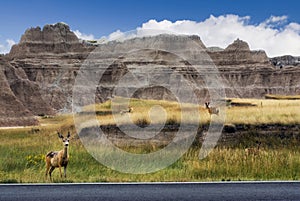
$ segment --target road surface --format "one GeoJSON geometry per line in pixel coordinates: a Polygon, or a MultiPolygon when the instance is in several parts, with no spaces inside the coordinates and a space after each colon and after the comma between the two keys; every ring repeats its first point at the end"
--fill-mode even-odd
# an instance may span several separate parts
{"type": "Polygon", "coordinates": [[[77,201],[93,201],[97,200],[110,201],[153,201],[162,200],[166,201],[177,200],[183,201],[210,200],[231,200],[245,201],[248,200],[269,200],[275,201],[282,200],[286,201],[291,200],[300,200],[300,182],[226,182],[222,183],[137,183],[113,184],[109,183],[83,184],[26,184],[0,185],[0,200],[3,201],[9,200],[14,201],[20,200],[25,201],[49,201],[77,201]]]}

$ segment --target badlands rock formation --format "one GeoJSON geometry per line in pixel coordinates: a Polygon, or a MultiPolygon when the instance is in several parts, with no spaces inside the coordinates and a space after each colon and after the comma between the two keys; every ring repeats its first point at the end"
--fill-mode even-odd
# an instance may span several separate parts
{"type": "MultiPolygon", "coordinates": [[[[102,102],[112,97],[116,90],[119,94],[142,98],[176,100],[174,95],[168,88],[154,84],[162,79],[170,80],[174,72],[181,75],[192,84],[197,96],[202,103],[209,98],[210,94],[206,88],[206,84],[203,78],[207,75],[217,73],[213,71],[202,70],[198,72],[193,68],[193,64],[212,65],[216,66],[227,97],[258,98],[263,98],[265,94],[282,94],[291,95],[300,93],[300,68],[296,65],[278,67],[278,62],[283,62],[284,58],[269,59],[264,51],[251,51],[247,43],[238,39],[225,49],[215,48],[206,48],[198,36],[185,36],[163,35],[141,38],[130,39],[122,42],[110,42],[96,46],[79,40],[66,24],[62,23],[52,25],[47,25],[42,28],[38,27],[26,30],[19,43],[13,46],[9,54],[0,57],[1,94],[0,99],[0,126],[7,125],[25,125],[38,123],[33,116],[45,114],[50,115],[60,112],[68,112],[71,108],[73,89],[76,76],[84,74],[86,79],[76,85],[78,94],[81,98],[82,104],[91,103],[85,96],[87,91],[95,92],[95,102],[102,102]],[[195,52],[205,52],[200,57],[185,59],[180,56],[184,55],[190,56],[195,52]],[[94,90],[87,85],[94,79],[99,79],[94,90]],[[199,49],[190,46],[190,40],[198,45],[199,49]],[[155,47],[165,47],[164,50],[155,50],[155,47]],[[134,73],[136,80],[131,77],[129,72],[134,73]]],[[[177,88],[179,93],[184,94],[187,90],[181,83],[169,83],[169,86],[177,88]]]]}
{"type": "Polygon", "coordinates": [[[81,65],[81,64],[91,50],[80,42],[74,33],[70,31],[69,26],[63,23],[58,23],[54,25],[46,25],[42,30],[40,27],[28,29],[21,38],[19,44],[13,46],[10,52],[7,56],[10,60],[9,62],[13,67],[23,69],[29,80],[35,83],[39,86],[39,91],[43,100],[56,111],[63,110],[71,104],[71,95],[72,87],[77,71],[81,65]]]}
{"type": "Polygon", "coordinates": [[[1,85],[0,106],[1,110],[0,115],[0,126],[16,126],[33,125],[38,123],[34,116],[34,115],[45,114],[52,114],[54,113],[51,107],[45,103],[41,96],[40,91],[40,87],[35,83],[29,80],[26,74],[22,68],[16,68],[12,66],[8,63],[4,57],[0,57],[0,79],[1,85]]]}
{"type": "Polygon", "coordinates": [[[300,93],[300,83],[299,78],[297,81],[297,76],[299,76],[300,70],[299,68],[278,68],[272,64],[264,51],[251,51],[247,43],[238,39],[222,51],[218,51],[208,52],[210,56],[218,68],[223,79],[223,84],[224,82],[227,97],[257,98],[263,98],[265,94],[289,94],[291,95],[300,93]]]}
{"type": "Polygon", "coordinates": [[[300,57],[294,57],[290,55],[284,55],[286,56],[275,57],[270,59],[273,65],[278,66],[276,67],[282,68],[288,66],[300,66],[300,57]]]}

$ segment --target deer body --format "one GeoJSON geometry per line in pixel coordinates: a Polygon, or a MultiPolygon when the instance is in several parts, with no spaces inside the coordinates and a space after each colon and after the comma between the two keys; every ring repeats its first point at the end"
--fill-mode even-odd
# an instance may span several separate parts
{"type": "Polygon", "coordinates": [[[59,138],[61,138],[64,144],[64,149],[59,151],[51,151],[47,153],[46,158],[46,178],[49,172],[49,174],[50,179],[51,179],[51,175],[52,173],[55,168],[59,168],[61,178],[62,176],[61,168],[64,167],[64,176],[66,179],[66,170],[68,163],[69,159],[68,150],[69,140],[70,134],[69,132],[67,138],[64,138],[59,132],[58,134],[59,138]]]}
{"type": "Polygon", "coordinates": [[[219,113],[219,109],[215,107],[211,107],[209,106],[210,102],[206,102],[206,104],[205,102],[206,108],[211,116],[213,114],[218,115],[219,113]]]}
{"type": "Polygon", "coordinates": [[[120,114],[131,113],[133,112],[133,107],[128,107],[128,109],[126,110],[122,110],[120,113],[120,114]]]}

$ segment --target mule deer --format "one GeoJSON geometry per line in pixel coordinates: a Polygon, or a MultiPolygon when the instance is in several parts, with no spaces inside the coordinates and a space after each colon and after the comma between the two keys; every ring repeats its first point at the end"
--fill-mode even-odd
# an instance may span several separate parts
{"type": "Polygon", "coordinates": [[[209,104],[210,106],[210,102],[205,102],[206,108],[208,111],[210,115],[214,114],[218,115],[219,113],[219,109],[215,107],[210,107],[209,104]]]}
{"type": "Polygon", "coordinates": [[[64,149],[63,149],[59,151],[51,151],[47,153],[46,158],[46,178],[49,172],[49,174],[50,179],[51,179],[51,175],[54,169],[58,167],[59,168],[61,179],[62,177],[61,167],[64,167],[64,176],[66,179],[66,170],[68,163],[69,157],[68,153],[68,149],[70,133],[69,131],[68,134],[66,138],[64,138],[58,131],[58,137],[63,140],[64,149]]]}
{"type": "Polygon", "coordinates": [[[127,110],[122,110],[120,113],[120,114],[131,113],[133,112],[133,108],[129,106],[127,110]]]}
{"type": "Polygon", "coordinates": [[[246,147],[245,152],[247,156],[252,155],[258,155],[259,154],[261,142],[256,141],[256,143],[257,147],[247,148],[246,147]]]}

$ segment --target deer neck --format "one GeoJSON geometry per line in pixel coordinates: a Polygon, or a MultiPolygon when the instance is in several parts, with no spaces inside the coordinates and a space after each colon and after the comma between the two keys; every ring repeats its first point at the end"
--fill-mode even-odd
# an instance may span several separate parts
{"type": "Polygon", "coordinates": [[[63,158],[67,158],[68,154],[68,147],[66,146],[65,145],[64,150],[63,158]]]}

